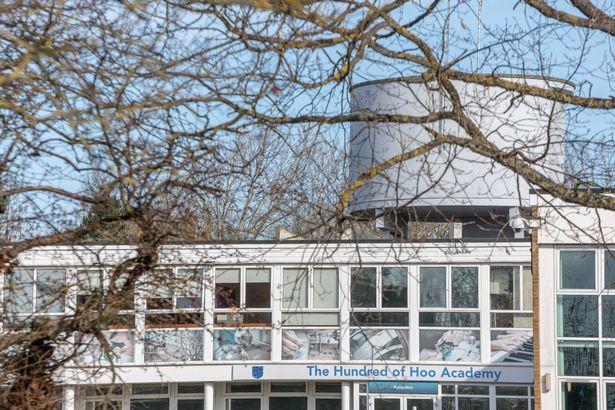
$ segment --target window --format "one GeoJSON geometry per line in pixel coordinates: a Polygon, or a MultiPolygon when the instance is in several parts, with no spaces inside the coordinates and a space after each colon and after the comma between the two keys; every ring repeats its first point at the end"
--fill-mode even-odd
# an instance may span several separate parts
{"type": "Polygon", "coordinates": [[[607,249],[604,253],[604,287],[607,289],[615,289],[615,250],[611,250],[607,249]]]}
{"type": "Polygon", "coordinates": [[[176,362],[203,361],[203,343],[204,327],[203,314],[199,312],[145,314],[144,358],[145,362],[176,362]]]}
{"type": "Polygon", "coordinates": [[[5,304],[7,312],[15,314],[26,313],[62,313],[64,310],[64,298],[66,293],[65,274],[65,269],[35,269],[15,268],[7,276],[7,286],[5,304]]]}
{"type": "Polygon", "coordinates": [[[464,362],[480,362],[480,315],[478,297],[478,267],[421,267],[419,271],[420,275],[419,350],[419,361],[464,362]]]}
{"type": "Polygon", "coordinates": [[[532,389],[525,386],[496,386],[496,409],[501,410],[528,410],[533,409],[532,393],[532,389]]]}
{"type": "Polygon", "coordinates": [[[595,383],[573,382],[566,381],[561,383],[561,390],[563,410],[597,410],[598,406],[597,393],[597,386],[595,383]]]}
{"type": "Polygon", "coordinates": [[[258,308],[270,309],[271,303],[271,273],[269,268],[217,268],[215,271],[215,288],[216,292],[215,301],[215,305],[216,309],[236,309],[243,308],[247,309],[258,308]]]}
{"type": "Polygon", "coordinates": [[[93,386],[85,388],[85,410],[122,410],[122,405],[121,401],[123,393],[123,390],[121,386],[93,386]]]}
{"type": "Polygon", "coordinates": [[[406,267],[351,267],[351,285],[352,307],[357,308],[406,308],[408,305],[408,272],[406,267]]]}
{"type": "Polygon", "coordinates": [[[153,274],[148,275],[147,282],[147,296],[146,305],[149,310],[178,308],[179,309],[190,309],[201,308],[202,304],[202,287],[203,275],[201,269],[180,268],[176,269],[167,268],[165,269],[156,269],[153,274]]]}
{"type": "Polygon", "coordinates": [[[598,337],[598,295],[558,295],[557,299],[558,319],[558,337],[598,337]]]}
{"type": "Polygon", "coordinates": [[[489,410],[489,386],[479,385],[442,385],[442,410],[466,409],[469,410],[489,410]]]}
{"type": "Polygon", "coordinates": [[[478,267],[459,267],[455,266],[449,270],[445,267],[420,267],[420,308],[476,309],[479,307],[478,286],[478,267]]]}
{"type": "Polygon", "coordinates": [[[285,268],[283,271],[283,295],[282,306],[284,310],[295,309],[337,309],[338,305],[339,281],[337,268],[285,268]]]}
{"type": "Polygon", "coordinates": [[[169,410],[170,406],[168,394],[169,392],[168,385],[164,384],[136,384],[132,386],[132,394],[130,402],[130,410],[169,410]]]}
{"type": "Polygon", "coordinates": [[[595,250],[587,251],[560,251],[560,289],[594,289],[596,286],[595,264],[596,258],[595,250]]]}
{"type": "Polygon", "coordinates": [[[77,305],[82,306],[87,304],[94,299],[102,296],[103,290],[104,271],[99,269],[89,270],[81,269],[77,271],[77,305]]]}
{"type": "Polygon", "coordinates": [[[531,363],[533,359],[532,308],[532,278],[530,266],[490,266],[490,285],[491,323],[490,338],[491,362],[524,363],[531,363]]]}

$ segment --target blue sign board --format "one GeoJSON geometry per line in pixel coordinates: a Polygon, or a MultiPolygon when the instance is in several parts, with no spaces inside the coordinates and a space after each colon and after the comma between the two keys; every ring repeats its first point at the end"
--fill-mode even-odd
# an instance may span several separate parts
{"type": "Polygon", "coordinates": [[[414,382],[392,381],[370,381],[368,384],[368,391],[371,393],[386,393],[409,394],[438,394],[438,383],[428,382],[414,382]]]}

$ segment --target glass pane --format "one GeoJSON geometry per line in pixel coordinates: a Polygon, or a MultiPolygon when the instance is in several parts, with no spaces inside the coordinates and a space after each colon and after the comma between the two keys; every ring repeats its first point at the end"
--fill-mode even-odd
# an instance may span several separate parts
{"type": "Polygon", "coordinates": [[[176,304],[177,308],[200,308],[202,305],[202,293],[203,273],[201,269],[178,269],[176,276],[176,304]]]}
{"type": "Polygon", "coordinates": [[[523,288],[523,310],[532,311],[532,278],[531,267],[527,266],[522,267],[523,282],[522,286],[523,288]]]}
{"type": "Polygon", "coordinates": [[[519,310],[521,307],[520,299],[521,299],[520,279],[519,266],[490,266],[490,292],[491,310],[519,310]]]}
{"type": "Polygon", "coordinates": [[[271,330],[267,329],[234,329],[232,330],[214,330],[214,361],[243,360],[271,360],[271,330]]]}
{"type": "Polygon", "coordinates": [[[496,395],[507,396],[528,396],[528,388],[525,386],[496,386],[496,395]]]}
{"type": "Polygon", "coordinates": [[[339,352],[340,334],[338,329],[316,329],[286,330],[282,330],[282,360],[339,360],[339,352]]]}
{"type": "Polygon", "coordinates": [[[271,276],[270,269],[246,269],[246,290],[245,303],[247,308],[269,308],[271,303],[271,291],[270,278],[271,276]]]}
{"type": "Polygon", "coordinates": [[[156,269],[154,273],[148,275],[147,280],[147,302],[146,300],[147,309],[173,309],[173,269],[156,269]]]}
{"type": "Polygon", "coordinates": [[[169,399],[164,399],[132,399],[130,405],[131,410],[169,410],[169,399]]]}
{"type": "Polygon", "coordinates": [[[318,393],[341,393],[341,383],[316,382],[315,385],[315,392],[318,393]]]}
{"type": "Polygon", "coordinates": [[[433,410],[434,406],[433,400],[431,399],[416,399],[412,398],[414,399],[407,399],[406,408],[406,410],[433,410]]]}
{"type": "Polygon", "coordinates": [[[442,397],[441,402],[442,406],[442,410],[456,410],[455,403],[455,398],[453,397],[442,397]]]}
{"type": "Polygon", "coordinates": [[[452,294],[452,308],[478,308],[478,267],[453,267],[451,272],[452,276],[451,290],[452,294]]]}
{"type": "Polygon", "coordinates": [[[615,342],[603,342],[603,355],[602,359],[603,363],[603,377],[615,377],[615,342]]]}
{"type": "Polygon", "coordinates": [[[351,312],[351,326],[382,326],[405,327],[409,326],[409,315],[405,312],[351,312]]]}
{"type": "Polygon", "coordinates": [[[341,403],[341,399],[327,399],[317,398],[315,401],[316,406],[316,410],[341,410],[342,408],[341,403]]]}
{"type": "Polygon", "coordinates": [[[602,296],[602,336],[606,338],[615,338],[615,296],[611,295],[612,296],[602,296]]]}
{"type": "Polygon", "coordinates": [[[420,270],[420,307],[446,307],[446,268],[442,267],[422,267],[420,270]]]}
{"type": "Polygon", "coordinates": [[[282,383],[276,382],[271,383],[271,392],[278,393],[286,393],[295,392],[293,393],[302,392],[306,392],[306,383],[304,382],[282,383]]]}
{"type": "Polygon", "coordinates": [[[401,406],[401,400],[396,398],[386,399],[377,398],[375,399],[374,400],[374,406],[375,410],[400,410],[401,406]]]}
{"type": "Polygon", "coordinates": [[[101,270],[78,270],[77,275],[77,294],[89,294],[95,291],[99,291],[102,289],[103,271],[101,270]]]}
{"type": "Polygon", "coordinates": [[[606,386],[606,396],[607,410],[611,410],[615,409],[615,384],[607,383],[606,386]]]}
{"type": "Polygon", "coordinates": [[[269,410],[307,410],[307,397],[269,397],[269,410]]]}
{"type": "Polygon", "coordinates": [[[313,300],[314,308],[338,308],[338,294],[339,290],[338,277],[338,272],[336,268],[314,268],[313,270],[314,280],[313,300]]]}
{"type": "Polygon", "coordinates": [[[595,289],[595,251],[560,251],[560,285],[561,289],[595,289]]]}
{"type": "Polygon", "coordinates": [[[489,398],[481,398],[473,397],[469,398],[465,397],[458,397],[458,410],[489,410],[489,398]]]}
{"type": "Polygon", "coordinates": [[[182,383],[178,384],[177,389],[178,394],[202,393],[204,393],[204,385],[201,383],[194,383],[196,384],[188,383],[182,383]]]}
{"type": "Polygon", "coordinates": [[[558,342],[558,367],[560,375],[577,376],[596,376],[599,374],[598,359],[598,342],[562,341],[558,342]]]}
{"type": "Polygon", "coordinates": [[[558,322],[558,337],[598,337],[598,296],[564,295],[557,296],[558,322]]]}
{"type": "Polygon", "coordinates": [[[233,398],[230,402],[231,403],[230,410],[260,410],[261,408],[260,399],[256,398],[238,399],[233,398]]]}
{"type": "Polygon", "coordinates": [[[480,327],[480,312],[419,312],[419,326],[440,327],[480,327]]]}
{"type": "Polygon", "coordinates": [[[426,361],[468,362],[480,362],[480,332],[476,330],[460,330],[419,330],[419,343],[420,347],[419,360],[426,361]]]}
{"type": "Polygon", "coordinates": [[[375,267],[361,268],[353,267],[351,270],[351,303],[353,307],[376,307],[376,291],[377,271],[375,267]]]}
{"type": "Polygon", "coordinates": [[[605,288],[611,289],[615,287],[615,250],[605,250],[605,262],[604,266],[605,284],[605,288]]]}
{"type": "Polygon", "coordinates": [[[15,268],[7,275],[8,289],[6,301],[6,311],[12,313],[25,313],[32,312],[33,308],[33,297],[34,275],[34,270],[30,269],[25,269],[15,268]]]}
{"type": "Polygon", "coordinates": [[[283,309],[304,308],[308,308],[308,273],[307,269],[283,269],[283,309]]]}
{"type": "Polygon", "coordinates": [[[282,313],[282,326],[339,326],[339,313],[282,313]]]}
{"type": "Polygon", "coordinates": [[[256,392],[261,393],[261,383],[226,383],[226,393],[251,393],[256,392]]]}
{"type": "Polygon", "coordinates": [[[374,329],[364,330],[352,329],[350,336],[350,348],[351,360],[408,360],[408,330],[384,329],[378,330],[374,329]]]}
{"type": "Polygon", "coordinates": [[[37,287],[36,310],[40,312],[53,313],[58,313],[64,311],[65,277],[65,271],[60,269],[39,269],[37,272],[37,287]]]}
{"type": "MultiPolygon", "coordinates": [[[[122,410],[122,404],[120,401],[106,400],[101,401],[86,401],[85,410],[122,410]]],[[[59,405],[58,410],[62,410],[63,406],[59,405]]]]}
{"type": "Polygon", "coordinates": [[[185,330],[148,330],[145,332],[144,349],[144,358],[145,362],[169,362],[192,361],[203,361],[203,330],[185,330]]]}
{"type": "Polygon", "coordinates": [[[178,399],[177,404],[177,410],[204,410],[204,400],[202,399],[178,399]]]}
{"type": "Polygon", "coordinates": [[[500,328],[532,328],[532,314],[518,313],[491,313],[491,327],[500,328]]]}
{"type": "Polygon", "coordinates": [[[523,399],[511,398],[496,398],[496,409],[517,410],[528,410],[528,398],[523,399]]]}
{"type": "Polygon", "coordinates": [[[479,385],[458,385],[458,390],[457,394],[460,395],[489,395],[489,386],[479,385]]]}
{"type": "Polygon", "coordinates": [[[215,274],[215,289],[216,293],[215,300],[215,308],[236,308],[240,306],[240,294],[241,290],[240,281],[240,269],[216,269],[215,274]]]}
{"type": "Polygon", "coordinates": [[[595,383],[567,382],[562,382],[561,386],[563,409],[566,410],[597,410],[597,387],[595,383]]]}
{"type": "Polygon", "coordinates": [[[532,330],[491,330],[491,362],[533,363],[533,343],[532,330]]]}
{"type": "Polygon", "coordinates": [[[407,295],[407,269],[400,267],[382,267],[382,307],[406,307],[408,298],[407,295]]]}
{"type": "Polygon", "coordinates": [[[132,394],[135,395],[158,394],[168,394],[168,384],[132,384],[132,394]]]}

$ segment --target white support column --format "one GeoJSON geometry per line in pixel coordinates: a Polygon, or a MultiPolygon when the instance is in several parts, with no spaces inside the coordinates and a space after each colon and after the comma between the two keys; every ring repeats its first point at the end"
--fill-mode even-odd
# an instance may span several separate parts
{"type": "Polygon", "coordinates": [[[344,410],[350,410],[351,408],[351,382],[343,382],[342,385],[342,405],[341,409],[344,410]]]}
{"type": "Polygon", "coordinates": [[[141,277],[136,280],[134,293],[135,321],[134,357],[134,364],[144,364],[144,351],[145,329],[145,315],[147,291],[146,292],[147,277],[141,277]]]}
{"type": "Polygon", "coordinates": [[[278,363],[280,362],[282,358],[281,354],[282,348],[282,331],[281,327],[282,321],[282,309],[283,287],[283,274],[281,265],[271,266],[271,272],[272,296],[271,300],[272,306],[272,339],[271,343],[272,357],[272,361],[278,363]]]}
{"type": "Polygon", "coordinates": [[[349,327],[350,321],[351,297],[351,283],[350,276],[351,274],[349,265],[342,265],[338,267],[339,271],[339,283],[340,323],[340,358],[342,362],[347,362],[350,358],[350,331],[349,327]]]}
{"type": "Polygon", "coordinates": [[[75,392],[75,386],[66,386],[64,387],[63,396],[63,410],[74,410],[78,407],[76,407],[75,392]]]}
{"type": "Polygon", "coordinates": [[[214,285],[215,275],[214,267],[205,267],[203,272],[204,279],[204,283],[203,287],[204,291],[204,316],[205,329],[203,337],[204,337],[204,359],[207,363],[213,360],[213,332],[215,297],[214,285]]]}
{"type": "Polygon", "coordinates": [[[481,363],[489,363],[491,359],[490,311],[490,270],[488,265],[479,265],[479,297],[480,317],[480,335],[481,357],[481,363]]]}
{"type": "Polygon", "coordinates": [[[409,334],[409,354],[410,362],[418,362],[419,358],[419,332],[418,328],[419,318],[419,311],[418,313],[420,299],[419,288],[419,269],[417,265],[409,265],[409,271],[408,294],[410,295],[409,300],[410,323],[409,334]]]}
{"type": "Polygon", "coordinates": [[[215,391],[214,387],[214,383],[208,382],[210,383],[205,383],[205,410],[214,410],[214,401],[215,403],[214,397],[215,391]]]}

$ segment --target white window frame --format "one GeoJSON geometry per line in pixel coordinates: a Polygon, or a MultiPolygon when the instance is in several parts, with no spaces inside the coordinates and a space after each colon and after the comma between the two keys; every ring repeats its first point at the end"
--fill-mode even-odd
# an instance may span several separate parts
{"type": "Polygon", "coordinates": [[[349,298],[351,311],[363,312],[374,311],[387,311],[391,312],[400,311],[409,311],[411,294],[410,289],[410,268],[406,265],[395,264],[391,265],[384,264],[382,265],[371,264],[369,265],[349,265],[349,273],[350,291],[349,298]],[[406,305],[403,307],[383,307],[382,304],[383,295],[382,286],[382,268],[402,268],[406,270],[406,305]],[[352,305],[352,289],[353,285],[352,272],[353,269],[365,269],[368,268],[376,268],[376,306],[368,307],[360,307],[352,305]]]}
{"type": "Polygon", "coordinates": [[[309,311],[320,312],[324,313],[329,312],[338,312],[341,304],[340,297],[341,293],[340,288],[340,270],[338,266],[326,265],[316,265],[302,266],[289,265],[285,266],[282,266],[282,274],[281,285],[282,291],[280,307],[283,313],[305,313],[309,311]],[[284,270],[288,270],[306,270],[308,277],[307,302],[307,307],[297,307],[299,306],[284,307],[284,303],[285,299],[284,294],[284,270]],[[337,279],[337,293],[336,295],[337,303],[335,307],[318,308],[314,306],[314,294],[315,290],[314,283],[315,278],[314,271],[316,269],[333,269],[336,271],[337,279]]]}
{"type": "Polygon", "coordinates": [[[481,312],[481,294],[482,290],[481,275],[481,270],[479,265],[475,264],[450,264],[448,265],[418,265],[418,275],[417,280],[418,284],[417,289],[417,304],[419,312],[481,312]],[[477,292],[478,306],[473,308],[456,308],[452,307],[452,268],[475,268],[477,275],[477,292]],[[445,302],[446,306],[444,307],[421,307],[421,282],[420,277],[422,268],[445,268],[446,278],[445,302]]]}
{"type": "Polygon", "coordinates": [[[268,265],[257,265],[253,266],[239,265],[218,265],[213,268],[213,273],[212,277],[213,281],[214,296],[213,300],[214,310],[221,313],[224,312],[250,311],[251,312],[271,312],[273,308],[274,291],[273,290],[273,267],[268,265]],[[215,291],[217,283],[216,279],[217,269],[240,269],[240,294],[239,307],[235,308],[219,308],[215,307],[215,291]],[[263,308],[246,307],[245,303],[246,297],[246,269],[268,269],[270,274],[269,285],[270,300],[269,301],[269,307],[263,308]]]}

